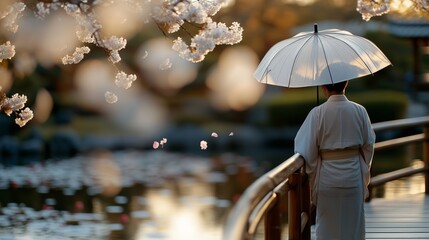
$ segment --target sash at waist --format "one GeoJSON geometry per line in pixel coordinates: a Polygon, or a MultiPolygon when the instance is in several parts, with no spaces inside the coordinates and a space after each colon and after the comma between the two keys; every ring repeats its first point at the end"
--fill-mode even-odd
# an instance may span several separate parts
{"type": "Polygon", "coordinates": [[[357,156],[359,153],[359,149],[357,148],[351,148],[350,149],[346,149],[326,150],[322,150],[320,151],[321,159],[324,160],[337,160],[351,158],[357,156]]]}

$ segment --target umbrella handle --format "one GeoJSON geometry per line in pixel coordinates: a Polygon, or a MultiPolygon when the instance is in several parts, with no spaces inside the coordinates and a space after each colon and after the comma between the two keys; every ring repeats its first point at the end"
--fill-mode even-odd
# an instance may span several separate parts
{"type": "Polygon", "coordinates": [[[317,97],[317,106],[319,106],[319,86],[316,87],[317,95],[316,93],[317,97]]]}

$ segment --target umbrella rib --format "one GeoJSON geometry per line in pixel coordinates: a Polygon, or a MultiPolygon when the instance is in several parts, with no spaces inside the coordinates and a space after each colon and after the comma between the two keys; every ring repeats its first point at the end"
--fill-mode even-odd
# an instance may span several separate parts
{"type": "MultiPolygon", "coordinates": [[[[373,45],[374,45],[375,48],[379,48],[377,46],[367,39],[360,36],[355,35],[356,37],[366,41],[368,41],[373,45]]],[[[380,52],[389,63],[391,64],[390,62],[381,50],[380,51],[380,52]]],[[[361,48],[366,54],[367,52],[365,49],[361,48]]],[[[373,63],[375,62],[371,59],[373,58],[370,58],[373,63]]],[[[379,58],[377,59],[384,60],[380,58],[379,58]]],[[[352,41],[354,42],[353,39],[352,41]]],[[[358,46],[360,47],[359,44],[358,46]]]]}
{"type": "MultiPolygon", "coordinates": [[[[326,37],[330,37],[342,42],[352,49],[353,51],[356,55],[361,61],[372,75],[374,74],[374,73],[369,66],[361,56],[356,50],[356,49],[345,41],[340,38],[330,35],[325,35],[326,37]]],[[[365,49],[360,49],[364,52],[368,55],[368,54],[365,49]]],[[[373,62],[372,58],[368,58],[373,62]]],[[[368,41],[368,40],[363,38],[363,40],[368,41]]],[[[346,35],[344,34],[338,34],[341,35],[346,35]]],[[[354,36],[359,37],[359,36],[354,35],[354,36]]]]}
{"type": "MultiPolygon", "coordinates": [[[[290,40],[294,39],[293,40],[295,41],[291,41],[289,44],[285,45],[288,46],[294,43],[299,41],[303,38],[307,37],[307,34],[303,35],[291,38],[290,40]]],[[[267,64],[267,66],[270,66],[270,65],[273,60],[284,48],[283,46],[283,48],[273,55],[267,64]]],[[[271,70],[272,69],[268,69],[268,67],[267,68],[263,76],[264,76],[268,75],[271,70]]],[[[289,82],[288,86],[288,88],[290,84],[289,82]]]]}
{"type": "MultiPolygon", "coordinates": [[[[295,57],[292,64],[291,69],[289,76],[288,85],[287,87],[289,88],[291,83],[291,78],[293,71],[296,61],[297,58],[295,57]]],[[[308,37],[310,38],[307,38],[305,42],[302,44],[297,53],[296,56],[298,56],[301,51],[307,43],[312,37],[308,37]]]]}
{"type": "Polygon", "coordinates": [[[321,41],[319,37],[318,36],[318,41],[319,41],[322,47],[323,53],[325,60],[328,71],[330,76],[331,82],[333,84],[334,84],[332,75],[331,71],[327,58],[325,50],[325,48],[322,41],[321,41]]]}

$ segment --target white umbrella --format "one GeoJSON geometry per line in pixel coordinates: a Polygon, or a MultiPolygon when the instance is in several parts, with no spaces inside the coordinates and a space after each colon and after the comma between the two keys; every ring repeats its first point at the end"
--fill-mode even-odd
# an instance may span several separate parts
{"type": "Polygon", "coordinates": [[[303,32],[296,35],[291,38],[284,40],[274,45],[266,54],[255,71],[254,76],[258,81],[263,83],[291,88],[317,86],[335,83],[360,77],[367,75],[372,74],[385,67],[391,65],[391,63],[378,47],[369,40],[346,31],[335,29],[330,29],[318,31],[316,23],[314,26],[314,32],[303,32]]]}

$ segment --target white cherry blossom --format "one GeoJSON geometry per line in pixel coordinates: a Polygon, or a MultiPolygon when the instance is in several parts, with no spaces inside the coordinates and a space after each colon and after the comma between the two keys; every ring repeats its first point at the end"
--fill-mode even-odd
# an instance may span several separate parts
{"type": "Polygon", "coordinates": [[[126,89],[130,88],[132,84],[137,78],[138,77],[134,74],[127,75],[127,74],[122,71],[120,72],[118,72],[115,78],[115,84],[119,87],[125,89],[126,89]]]}
{"type": "Polygon", "coordinates": [[[12,113],[15,113],[16,115],[15,123],[21,127],[23,127],[29,121],[33,118],[33,112],[27,107],[23,110],[22,110],[25,106],[26,101],[27,103],[27,97],[24,95],[15,94],[10,98],[7,97],[2,91],[1,85],[0,87],[0,111],[3,111],[6,115],[11,116],[12,113]]]}
{"type": "Polygon", "coordinates": [[[11,59],[15,54],[15,46],[13,45],[8,41],[4,44],[0,45],[0,62],[1,62],[5,59],[11,59]]]}
{"type": "Polygon", "coordinates": [[[216,45],[221,45],[226,44],[231,45],[236,44],[242,40],[242,35],[243,29],[241,28],[239,23],[235,22],[229,27],[222,23],[217,23],[208,18],[207,25],[204,29],[200,30],[198,34],[191,39],[191,43],[188,45],[182,38],[178,37],[173,43],[173,49],[178,52],[180,56],[189,61],[196,62],[201,62],[209,52],[213,51],[216,45]]]}
{"type": "Polygon", "coordinates": [[[112,37],[103,40],[103,46],[109,50],[114,51],[118,51],[126,47],[127,41],[127,40],[121,37],[114,36],[110,36],[112,37]]]}
{"type": "MultiPolygon", "coordinates": [[[[126,0],[127,4],[132,7],[134,11],[141,11],[145,16],[141,17],[141,24],[146,24],[150,18],[167,34],[182,30],[186,31],[183,26],[186,22],[200,28],[200,31],[190,38],[188,44],[177,39],[174,47],[182,57],[193,62],[201,62],[209,52],[213,51],[216,45],[225,44],[235,44],[241,41],[242,29],[238,23],[234,23],[229,27],[222,23],[215,22],[211,19],[227,2],[227,0],[195,1],[174,0],[150,1],[126,0]]],[[[102,26],[94,9],[105,6],[112,6],[117,2],[114,0],[108,1],[104,0],[90,1],[69,1],[47,0],[45,1],[36,1],[35,8],[32,9],[35,15],[43,19],[58,10],[63,9],[69,16],[73,17],[77,24],[76,35],[78,39],[84,43],[92,43],[100,47],[105,48],[108,52],[108,59],[115,64],[122,60],[118,52],[126,46],[127,39],[119,36],[113,36],[105,38],[100,35],[100,31],[102,26]]],[[[16,2],[0,14],[0,18],[12,32],[16,32],[18,26],[16,21],[26,7],[26,3],[16,2]]],[[[62,58],[64,64],[72,64],[79,63],[83,58],[82,52],[76,51],[73,55],[62,58]]],[[[171,67],[170,64],[166,64],[162,69],[167,69],[171,67]]]]}
{"type": "Polygon", "coordinates": [[[13,112],[21,110],[23,107],[24,109],[25,104],[27,101],[27,96],[23,95],[20,95],[16,93],[11,98],[7,98],[3,100],[2,104],[0,106],[2,111],[4,111],[6,115],[10,116],[13,112]]]}
{"type": "Polygon", "coordinates": [[[203,5],[201,5],[200,1],[196,1],[191,4],[190,3],[184,12],[183,12],[181,16],[182,18],[194,23],[201,24],[205,23],[208,16],[208,14],[205,10],[203,5]]]}
{"type": "Polygon", "coordinates": [[[26,107],[25,109],[18,113],[18,117],[15,119],[15,123],[21,127],[22,127],[27,124],[28,120],[29,122],[33,117],[33,111],[26,107]]]}
{"type": "Polygon", "coordinates": [[[390,5],[390,0],[382,0],[378,1],[368,0],[358,0],[357,5],[357,10],[360,14],[361,12],[362,17],[365,21],[369,21],[372,17],[376,16],[380,16],[389,12],[390,10],[389,3],[390,5]]]}
{"type": "Polygon", "coordinates": [[[67,55],[64,57],[63,57],[62,61],[64,65],[69,64],[76,64],[80,62],[84,57],[84,54],[86,54],[90,52],[90,48],[85,46],[83,47],[77,47],[72,55],[67,55]]]}

